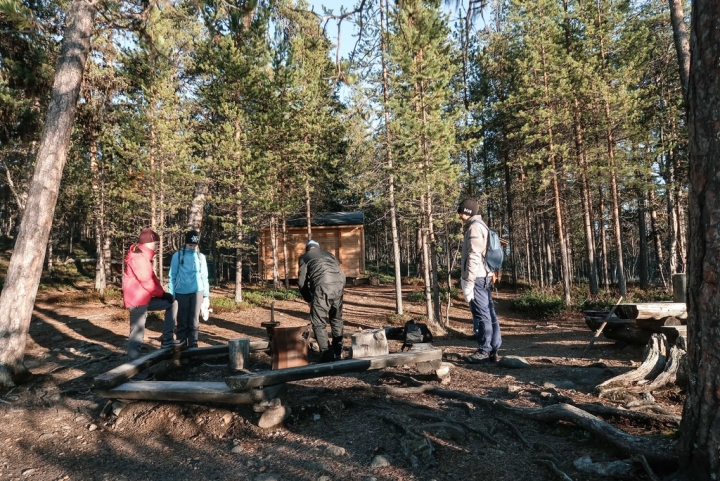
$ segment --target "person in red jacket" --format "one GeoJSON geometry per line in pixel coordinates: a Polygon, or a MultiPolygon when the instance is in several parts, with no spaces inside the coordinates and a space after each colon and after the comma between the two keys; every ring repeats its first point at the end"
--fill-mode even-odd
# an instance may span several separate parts
{"type": "Polygon", "coordinates": [[[128,342],[127,355],[130,360],[138,358],[144,337],[145,325],[148,311],[165,311],[161,349],[181,346],[181,341],[174,339],[175,326],[177,315],[178,305],[171,294],[165,292],[154,272],[152,262],[159,239],[159,235],[147,227],[141,231],[137,243],[130,246],[129,250],[125,258],[125,267],[123,275],[123,298],[125,306],[130,312],[130,333],[128,342]]]}

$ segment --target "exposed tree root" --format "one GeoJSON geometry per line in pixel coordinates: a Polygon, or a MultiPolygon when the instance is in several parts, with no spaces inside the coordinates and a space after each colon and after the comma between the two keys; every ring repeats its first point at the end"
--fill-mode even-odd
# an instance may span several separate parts
{"type": "Polygon", "coordinates": [[[535,459],[534,461],[547,467],[557,475],[561,479],[564,481],[573,481],[573,479],[559,469],[552,461],[544,459],[535,459]]]}
{"type": "Polygon", "coordinates": [[[682,372],[683,364],[687,362],[683,338],[679,338],[675,346],[669,346],[666,336],[659,334],[654,334],[648,343],[645,352],[645,358],[641,366],[634,370],[612,378],[600,384],[596,387],[599,397],[609,397],[621,393],[649,393],[660,389],[668,385],[676,384],[679,372],[682,372]]]}
{"type": "MultiPolygon", "coordinates": [[[[560,421],[568,422],[593,434],[600,440],[612,445],[629,455],[644,455],[650,463],[666,466],[677,464],[677,456],[674,442],[633,436],[614,427],[580,408],[567,404],[557,404],[541,408],[519,407],[500,400],[478,396],[458,391],[447,390],[431,385],[421,383],[411,378],[407,378],[416,387],[406,388],[391,388],[393,394],[414,394],[425,393],[477,404],[538,421],[553,423],[560,421]]],[[[376,388],[372,388],[373,392],[389,393],[381,388],[375,392],[376,388]]],[[[395,378],[400,379],[396,374],[395,378]]]]}
{"type": "Polygon", "coordinates": [[[520,431],[515,424],[503,419],[499,418],[497,420],[510,427],[514,433],[520,440],[524,444],[529,448],[533,450],[533,445],[528,441],[520,431]]]}

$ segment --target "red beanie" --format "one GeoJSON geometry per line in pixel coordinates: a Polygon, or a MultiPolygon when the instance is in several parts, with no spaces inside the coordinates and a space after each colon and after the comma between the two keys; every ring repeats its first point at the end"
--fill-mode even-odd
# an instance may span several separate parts
{"type": "Polygon", "coordinates": [[[148,228],[144,228],[141,232],[138,239],[138,244],[143,244],[153,242],[158,242],[160,239],[157,233],[152,230],[148,228]]]}

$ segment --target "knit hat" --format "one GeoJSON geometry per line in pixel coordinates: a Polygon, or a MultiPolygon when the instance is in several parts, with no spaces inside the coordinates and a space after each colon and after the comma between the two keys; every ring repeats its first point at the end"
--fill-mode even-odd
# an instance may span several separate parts
{"type": "Polygon", "coordinates": [[[138,239],[138,244],[142,244],[154,242],[158,242],[160,239],[158,234],[149,228],[144,228],[141,232],[138,239]]]}
{"type": "Polygon", "coordinates": [[[311,240],[306,243],[306,251],[308,251],[313,248],[315,247],[319,247],[319,243],[313,240],[311,240]]]}
{"type": "Polygon", "coordinates": [[[465,199],[459,204],[457,212],[460,214],[466,214],[472,216],[477,215],[478,211],[478,204],[476,200],[472,199],[465,199]]]}
{"type": "Polygon", "coordinates": [[[190,231],[185,234],[185,244],[192,244],[196,245],[199,244],[200,236],[200,235],[197,231],[193,230],[190,231]]]}

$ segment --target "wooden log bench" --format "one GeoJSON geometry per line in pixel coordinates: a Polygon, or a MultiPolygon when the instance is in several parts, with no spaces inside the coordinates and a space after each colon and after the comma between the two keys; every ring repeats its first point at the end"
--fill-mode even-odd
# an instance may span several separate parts
{"type": "Polygon", "coordinates": [[[685,303],[681,302],[651,302],[649,303],[630,303],[618,304],[616,312],[618,317],[625,319],[661,319],[669,317],[674,317],[680,319],[687,319],[687,308],[685,303]]]}
{"type": "Polygon", "coordinates": [[[223,382],[157,381],[135,381],[122,384],[112,389],[101,389],[96,391],[98,395],[104,398],[115,399],[157,401],[173,401],[203,403],[254,404],[275,399],[284,391],[286,386],[282,384],[267,387],[260,389],[251,389],[243,391],[236,391],[231,389],[223,382]]]}
{"type": "MultiPolygon", "coordinates": [[[[230,353],[228,345],[219,345],[217,346],[191,348],[180,351],[170,348],[160,349],[149,354],[128,362],[98,376],[93,379],[93,384],[96,389],[101,389],[106,390],[111,389],[127,381],[136,374],[162,361],[172,359],[174,355],[181,359],[222,355],[230,353]]],[[[250,351],[264,350],[268,348],[268,341],[250,341],[250,351]]]]}
{"type": "Polygon", "coordinates": [[[409,351],[364,359],[352,359],[285,369],[226,377],[225,382],[230,388],[239,390],[279,384],[287,382],[303,380],[326,376],[382,369],[386,367],[399,366],[406,364],[421,363],[429,363],[436,370],[441,367],[442,359],[442,352],[439,348],[417,345],[409,351]]]}

